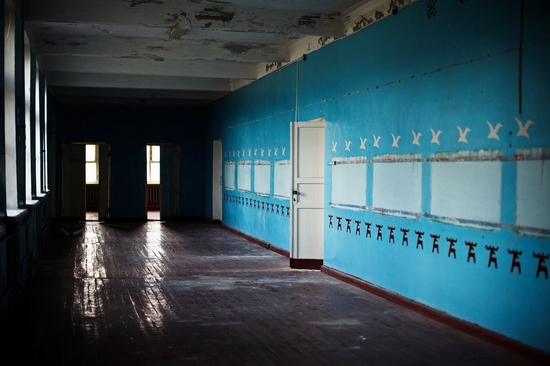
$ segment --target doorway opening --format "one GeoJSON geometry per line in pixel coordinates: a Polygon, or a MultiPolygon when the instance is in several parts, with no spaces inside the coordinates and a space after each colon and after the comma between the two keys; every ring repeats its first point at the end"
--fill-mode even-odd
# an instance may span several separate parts
{"type": "Polygon", "coordinates": [[[147,145],[146,148],[147,175],[146,196],[147,220],[160,220],[160,206],[161,192],[160,169],[160,145],[147,145]]]}
{"type": "Polygon", "coordinates": [[[107,220],[110,216],[110,145],[105,143],[63,143],[62,174],[62,217],[83,220],[107,220]]]}
{"type": "Polygon", "coordinates": [[[94,144],[85,144],[85,197],[86,195],[85,203],[86,221],[97,221],[99,218],[99,162],[98,145],[94,144]]]}

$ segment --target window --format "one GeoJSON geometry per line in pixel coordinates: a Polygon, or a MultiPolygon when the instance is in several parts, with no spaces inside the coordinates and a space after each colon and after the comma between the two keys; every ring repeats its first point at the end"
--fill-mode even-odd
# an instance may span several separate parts
{"type": "Polygon", "coordinates": [[[160,146],[156,145],[147,145],[147,184],[160,184],[160,146]]]}
{"type": "Polygon", "coordinates": [[[86,163],[86,184],[98,184],[98,145],[86,145],[85,153],[86,163]]]}

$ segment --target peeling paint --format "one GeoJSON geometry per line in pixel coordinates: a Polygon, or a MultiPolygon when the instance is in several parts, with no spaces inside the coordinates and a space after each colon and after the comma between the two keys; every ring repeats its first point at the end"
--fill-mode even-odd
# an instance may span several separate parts
{"type": "Polygon", "coordinates": [[[231,22],[235,16],[235,12],[229,12],[223,11],[223,8],[205,8],[203,12],[199,12],[195,15],[195,19],[199,21],[206,20],[226,22],[231,22]]]}
{"type": "Polygon", "coordinates": [[[338,38],[334,37],[320,37],[318,40],[319,45],[324,46],[336,40],[338,38]]]}
{"type": "Polygon", "coordinates": [[[266,64],[266,72],[270,72],[271,71],[275,68],[276,69],[278,69],[282,67],[282,62],[277,62],[275,63],[270,63],[266,64]]]}
{"type": "Polygon", "coordinates": [[[180,14],[175,13],[173,14],[167,14],[169,17],[165,19],[165,22],[170,23],[178,22],[179,20],[179,16],[180,14]]]}
{"type": "Polygon", "coordinates": [[[159,46],[149,46],[146,48],[150,51],[157,51],[161,50],[159,51],[168,50],[165,47],[159,46]]]}
{"type": "Polygon", "coordinates": [[[384,17],[384,13],[380,11],[376,11],[375,14],[376,21],[377,20],[379,20],[384,17]]]}

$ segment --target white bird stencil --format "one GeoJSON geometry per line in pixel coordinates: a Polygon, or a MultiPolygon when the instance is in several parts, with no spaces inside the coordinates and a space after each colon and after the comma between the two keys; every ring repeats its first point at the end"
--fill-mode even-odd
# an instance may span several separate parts
{"type": "Polygon", "coordinates": [[[271,156],[271,149],[268,149],[268,156],[271,156]]]}
{"type": "Polygon", "coordinates": [[[401,137],[402,136],[395,136],[393,133],[391,134],[393,139],[392,147],[394,147],[399,148],[398,143],[401,137]]]}
{"type": "Polygon", "coordinates": [[[499,123],[494,127],[492,125],[488,120],[487,123],[490,129],[490,133],[488,137],[489,140],[491,138],[499,140],[498,131],[503,125],[499,123]]]}
{"type": "Polygon", "coordinates": [[[374,145],[372,146],[377,147],[379,148],[380,146],[379,147],[379,142],[381,138],[381,136],[375,136],[373,133],[374,145]]]}
{"type": "Polygon", "coordinates": [[[528,120],[523,126],[523,124],[517,117],[515,118],[518,124],[519,128],[519,130],[516,136],[523,136],[529,138],[530,138],[529,134],[527,132],[528,128],[533,124],[535,123],[530,120],[528,120]]]}
{"type": "Polygon", "coordinates": [[[332,151],[334,152],[338,151],[336,150],[337,146],[337,142],[332,141],[332,151]]]}
{"type": "Polygon", "coordinates": [[[274,149],[274,156],[277,156],[278,152],[278,148],[276,146],[274,149]]]}
{"type": "Polygon", "coordinates": [[[366,149],[365,145],[367,141],[367,138],[364,138],[364,140],[361,136],[360,139],[361,143],[360,148],[361,149],[367,150],[366,149]]]}
{"type": "Polygon", "coordinates": [[[251,156],[252,152],[252,150],[250,149],[248,149],[248,156],[251,156]]]}
{"type": "Polygon", "coordinates": [[[284,147],[282,147],[282,156],[286,156],[285,155],[286,148],[284,147]]]}
{"type": "Polygon", "coordinates": [[[347,140],[345,140],[346,149],[345,147],[345,149],[346,151],[350,151],[350,146],[352,142],[347,140]]]}
{"type": "Polygon", "coordinates": [[[430,128],[432,135],[431,143],[435,143],[439,145],[440,145],[439,138],[439,137],[442,132],[441,130],[438,130],[437,133],[431,128],[430,128]]]}
{"type": "Polygon", "coordinates": [[[265,150],[266,149],[261,149],[261,156],[264,156],[265,150]]]}
{"type": "Polygon", "coordinates": [[[420,132],[416,133],[414,132],[416,131],[411,130],[411,131],[413,135],[413,141],[412,145],[413,144],[420,146],[419,139],[422,135],[420,132]]]}
{"type": "Polygon", "coordinates": [[[468,143],[467,139],[466,137],[469,131],[471,131],[471,129],[467,127],[465,130],[461,130],[463,129],[459,126],[457,126],[458,130],[459,130],[460,136],[458,140],[458,142],[461,142],[468,143]]]}
{"type": "Polygon", "coordinates": [[[259,150],[255,148],[254,151],[254,156],[257,156],[257,151],[259,150]]]}

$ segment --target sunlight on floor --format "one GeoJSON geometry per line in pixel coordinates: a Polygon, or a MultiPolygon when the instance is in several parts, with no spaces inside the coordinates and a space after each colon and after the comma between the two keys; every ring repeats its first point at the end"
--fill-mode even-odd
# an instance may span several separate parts
{"type": "Polygon", "coordinates": [[[160,211],[155,211],[149,210],[151,211],[147,211],[147,219],[150,220],[160,220],[160,211]]]}

